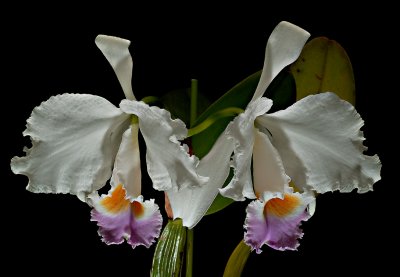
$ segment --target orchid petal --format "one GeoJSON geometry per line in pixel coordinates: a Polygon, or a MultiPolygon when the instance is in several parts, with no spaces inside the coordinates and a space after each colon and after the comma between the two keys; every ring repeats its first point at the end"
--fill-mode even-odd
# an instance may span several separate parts
{"type": "Polygon", "coordinates": [[[132,59],[129,50],[130,41],[125,39],[110,36],[102,35],[98,35],[95,40],[96,45],[102,52],[114,70],[121,85],[125,95],[127,99],[131,100],[135,100],[134,94],[133,94],[131,82],[132,72],[132,66],[133,68],[132,59]]]}
{"type": "Polygon", "coordinates": [[[159,210],[158,205],[155,204],[153,199],[148,201],[143,201],[142,195],[131,201],[126,198],[126,192],[121,183],[110,190],[109,195],[101,197],[92,197],[94,208],[91,213],[91,220],[96,221],[99,228],[99,234],[102,238],[102,241],[108,244],[120,244],[125,240],[134,248],[139,245],[143,245],[149,248],[158,236],[159,237],[162,225],[162,217],[159,210]]]}
{"type": "MultiPolygon", "coordinates": [[[[314,214],[316,210],[316,198],[314,193],[314,201],[311,201],[308,206],[307,209],[307,211],[310,217],[311,218],[314,214]]],[[[311,192],[309,193],[313,193],[315,192],[311,192]]]]}
{"type": "Polygon", "coordinates": [[[314,199],[313,194],[302,193],[293,193],[289,187],[283,197],[278,193],[265,192],[262,199],[251,202],[246,210],[247,214],[244,227],[248,230],[245,234],[245,243],[258,253],[262,252],[261,247],[265,244],[277,250],[295,250],[299,245],[298,240],[303,234],[299,227],[302,221],[306,221],[310,216],[307,211],[307,207],[314,199]]]}
{"type": "Polygon", "coordinates": [[[259,195],[263,192],[267,191],[272,192],[278,192],[283,193],[285,192],[285,188],[290,181],[290,178],[286,175],[281,159],[277,150],[273,147],[267,134],[265,134],[255,129],[255,135],[253,157],[253,169],[254,185],[254,189],[257,195],[259,195]]]}
{"type": "Polygon", "coordinates": [[[168,196],[173,213],[174,218],[181,218],[183,222],[183,225],[189,228],[193,228],[205,214],[214,200],[229,174],[230,169],[229,162],[231,154],[233,150],[233,144],[231,140],[228,140],[226,136],[222,134],[215,143],[209,153],[201,159],[198,169],[198,173],[209,178],[208,182],[201,187],[189,188],[183,188],[178,191],[172,189],[167,191],[168,196]]]}
{"type": "Polygon", "coordinates": [[[37,193],[67,193],[76,194],[84,201],[86,195],[103,187],[111,175],[111,171],[114,160],[121,138],[123,130],[127,128],[128,116],[124,114],[117,108],[105,99],[97,96],[84,94],[63,94],[51,98],[34,109],[30,117],[27,121],[27,129],[23,132],[24,136],[30,136],[32,141],[32,148],[25,150],[26,157],[14,157],[11,162],[11,168],[14,173],[26,175],[29,179],[28,190],[37,193]]]}
{"type": "Polygon", "coordinates": [[[272,100],[265,98],[262,98],[250,103],[245,112],[239,115],[227,126],[226,133],[228,137],[234,141],[235,145],[232,166],[234,169],[234,175],[229,184],[220,191],[223,196],[231,198],[237,201],[244,201],[244,197],[251,198],[255,198],[251,176],[251,161],[253,149],[255,133],[254,120],[259,116],[267,112],[272,107],[272,100]]]}
{"type": "Polygon", "coordinates": [[[298,187],[305,189],[310,188],[320,193],[337,190],[344,192],[349,192],[356,188],[361,193],[372,190],[372,185],[380,179],[381,164],[377,155],[373,156],[362,155],[367,148],[363,145],[364,136],[360,129],[363,125],[363,121],[352,105],[340,99],[333,93],[316,94],[302,99],[287,109],[276,113],[262,116],[257,119],[258,123],[268,129],[272,135],[272,143],[280,153],[286,172],[298,187]]]}
{"type": "Polygon", "coordinates": [[[141,175],[140,156],[138,136],[139,126],[138,124],[131,124],[130,128],[129,128],[124,132],[118,153],[117,153],[114,165],[112,180],[115,184],[123,184],[126,191],[127,197],[129,199],[133,199],[141,195],[141,175]]]}
{"type": "Polygon", "coordinates": [[[123,100],[120,105],[121,109],[128,114],[136,114],[139,118],[139,126],[147,147],[146,159],[148,172],[153,182],[153,187],[158,190],[180,189],[186,187],[196,187],[204,185],[208,178],[199,176],[196,172],[196,168],[199,162],[198,158],[194,156],[189,156],[187,145],[181,145],[180,140],[186,139],[187,131],[184,123],[178,119],[171,119],[171,114],[167,111],[154,106],[150,106],[142,102],[123,100]]]}
{"type": "Polygon", "coordinates": [[[288,22],[282,21],[275,27],[268,40],[266,48],[263,70],[257,88],[251,101],[254,101],[262,96],[272,81],[284,67],[294,62],[299,56],[303,47],[310,35],[309,33],[299,27],[288,22]]]}

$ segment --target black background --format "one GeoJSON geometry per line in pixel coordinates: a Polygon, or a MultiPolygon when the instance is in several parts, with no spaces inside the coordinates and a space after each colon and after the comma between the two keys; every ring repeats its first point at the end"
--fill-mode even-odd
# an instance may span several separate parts
{"type": "MultiPolygon", "coordinates": [[[[396,55],[393,40],[396,36],[389,6],[371,7],[366,5],[353,9],[335,2],[313,6],[293,6],[288,3],[277,4],[265,3],[261,6],[246,4],[221,7],[198,5],[160,5],[155,3],[147,7],[124,5],[110,2],[105,5],[97,4],[85,9],[81,5],[33,6],[9,7],[10,20],[2,22],[3,66],[2,94],[3,152],[2,156],[3,192],[2,247],[7,268],[17,273],[27,270],[30,274],[83,273],[104,273],[109,270],[133,276],[148,276],[154,245],[149,250],[142,247],[133,250],[127,245],[107,246],[100,241],[95,223],[90,222],[90,209],[72,195],[37,195],[25,191],[27,177],[13,175],[9,168],[9,160],[16,155],[22,155],[22,148],[30,141],[21,135],[32,109],[53,95],[66,92],[95,94],[106,98],[116,105],[124,96],[113,71],[93,42],[98,33],[117,36],[131,40],[134,65],[132,83],[137,99],[150,95],[161,95],[169,90],[189,86],[191,77],[199,79],[200,90],[214,100],[239,81],[262,67],[266,41],[273,28],[282,20],[287,20],[309,31],[313,37],[326,36],[339,42],[347,51],[352,61],[356,79],[357,95],[357,109],[366,122],[364,130],[370,154],[379,154],[383,164],[383,180],[376,184],[375,191],[360,195],[354,192],[349,194],[329,193],[318,197],[316,215],[303,225],[304,237],[297,252],[275,252],[264,245],[263,254],[250,256],[243,276],[269,276],[279,272],[285,275],[291,273],[322,275],[326,273],[363,273],[378,269],[385,276],[393,267],[389,251],[398,245],[398,232],[394,226],[398,217],[395,207],[397,183],[389,175],[391,164],[388,150],[396,148],[394,130],[398,125],[392,103],[398,90],[391,66],[396,55]]],[[[195,229],[194,276],[221,276],[230,253],[242,237],[246,203],[236,203],[221,213],[205,217],[195,229]]],[[[147,195],[162,200],[162,194],[144,191],[147,195]]],[[[143,184],[150,187],[150,179],[144,173],[143,184]]]]}

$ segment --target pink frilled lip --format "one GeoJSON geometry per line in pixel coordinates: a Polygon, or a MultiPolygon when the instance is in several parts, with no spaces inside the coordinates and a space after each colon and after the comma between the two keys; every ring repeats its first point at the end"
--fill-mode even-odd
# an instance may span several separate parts
{"type": "Polygon", "coordinates": [[[111,189],[109,195],[97,199],[93,199],[94,208],[91,213],[91,220],[96,221],[99,228],[99,234],[102,238],[102,241],[108,244],[119,244],[126,240],[134,249],[136,246],[143,245],[149,248],[155,241],[155,239],[159,237],[162,225],[162,218],[157,204],[155,204],[153,199],[144,201],[142,195],[132,200],[126,199],[126,192],[122,185],[120,184],[111,189]]]}
{"type": "Polygon", "coordinates": [[[305,193],[301,194],[300,193],[286,192],[283,197],[278,194],[268,193],[264,193],[264,200],[255,200],[249,204],[246,211],[247,213],[245,224],[246,232],[244,237],[245,243],[258,253],[262,252],[261,247],[265,244],[276,250],[296,250],[299,245],[298,241],[303,235],[302,231],[300,228],[301,222],[309,219],[310,215],[307,210],[307,206],[315,200],[313,195],[305,193]]]}

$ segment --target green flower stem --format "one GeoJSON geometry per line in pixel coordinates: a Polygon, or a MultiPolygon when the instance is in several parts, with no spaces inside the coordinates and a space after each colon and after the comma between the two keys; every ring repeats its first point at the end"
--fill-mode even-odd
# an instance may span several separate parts
{"type": "Polygon", "coordinates": [[[193,258],[193,229],[187,229],[186,242],[186,272],[185,276],[188,277],[192,277],[193,258]]]}
{"type": "Polygon", "coordinates": [[[208,117],[208,118],[198,125],[188,130],[188,135],[186,136],[190,137],[199,133],[203,131],[209,127],[218,120],[227,117],[235,116],[243,112],[243,109],[235,107],[230,107],[216,112],[208,117]]]}
{"type": "MultiPolygon", "coordinates": [[[[187,229],[186,242],[186,269],[185,276],[188,277],[192,277],[193,259],[193,229],[187,229]]],[[[190,113],[190,126],[193,126],[195,121],[197,117],[197,110],[198,88],[198,80],[192,78],[191,82],[190,113]]]]}
{"type": "Polygon", "coordinates": [[[249,256],[251,252],[251,250],[250,246],[246,245],[244,241],[242,240],[237,246],[233,252],[232,253],[226,265],[223,277],[240,277],[249,256]]]}
{"type": "Polygon", "coordinates": [[[194,79],[192,79],[191,82],[191,95],[190,100],[191,98],[190,115],[190,127],[192,127],[197,117],[197,108],[198,90],[198,80],[194,79]]]}

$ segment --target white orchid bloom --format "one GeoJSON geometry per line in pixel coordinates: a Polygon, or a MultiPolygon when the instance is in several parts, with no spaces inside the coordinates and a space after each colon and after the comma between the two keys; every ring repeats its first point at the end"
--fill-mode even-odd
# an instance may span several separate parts
{"type": "Polygon", "coordinates": [[[344,192],[349,192],[357,188],[360,193],[372,190],[372,185],[380,179],[381,164],[377,155],[371,157],[363,154],[366,148],[363,144],[364,137],[360,129],[363,125],[363,121],[352,105],[338,98],[335,94],[328,92],[306,97],[285,110],[279,111],[272,114],[266,114],[272,105],[272,100],[261,96],[272,81],[282,69],[297,59],[309,35],[307,32],[287,22],[281,22],[275,29],[268,40],[263,70],[259,83],[252,99],[244,112],[238,116],[227,127],[225,135],[231,138],[235,144],[232,165],[234,169],[234,176],[228,185],[221,190],[222,195],[239,201],[248,198],[259,198],[248,206],[247,212],[245,242],[259,253],[262,245],[266,244],[278,250],[296,249],[298,245],[297,239],[303,235],[299,227],[302,220],[307,220],[312,214],[306,207],[314,203],[314,196],[309,191],[321,193],[337,190],[344,192]],[[289,183],[292,179],[301,193],[294,193],[289,183]],[[253,170],[253,179],[252,181],[251,166],[253,170]]]}
{"type": "Polygon", "coordinates": [[[143,201],[141,194],[141,177],[138,132],[141,131],[147,147],[147,167],[155,189],[163,190],[191,186],[202,186],[207,179],[198,176],[195,169],[199,161],[187,154],[187,147],[181,145],[180,140],[186,137],[187,129],[182,121],[172,119],[168,111],[136,101],[131,87],[132,59],[128,49],[130,41],[114,37],[101,35],[96,38],[96,43],[113,68],[128,100],[121,101],[120,110],[105,99],[98,96],[86,94],[65,94],[52,97],[34,109],[28,121],[24,135],[32,138],[32,148],[25,150],[26,157],[14,157],[10,163],[13,173],[27,175],[29,179],[27,190],[37,193],[68,193],[77,195],[82,201],[86,201],[96,209],[92,213],[92,220],[97,221],[100,227],[99,231],[106,243],[121,243],[125,238],[134,247],[141,244],[148,248],[161,231],[162,219],[158,207],[153,200],[143,201]],[[111,175],[111,186],[110,195],[99,197],[97,191],[105,185],[111,175]]]}

